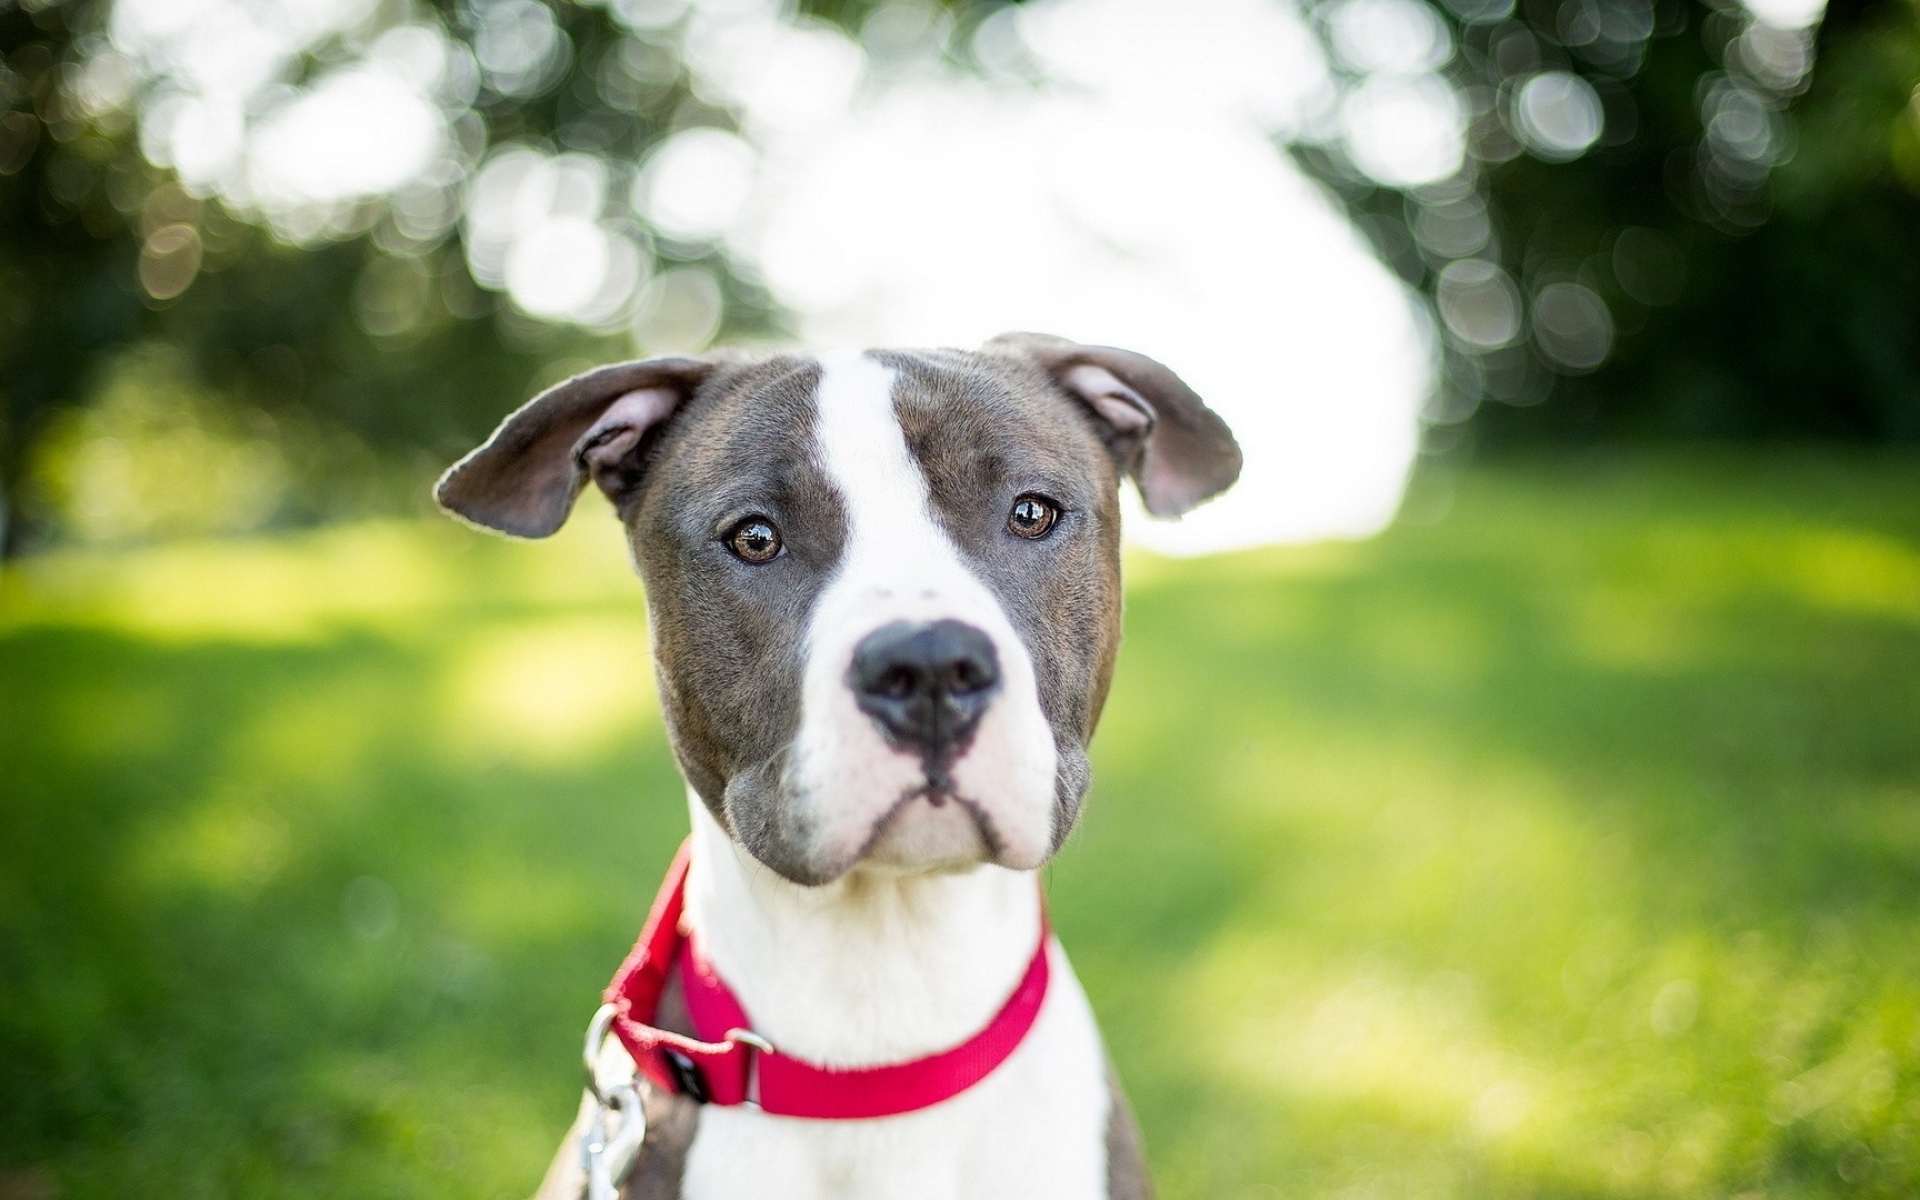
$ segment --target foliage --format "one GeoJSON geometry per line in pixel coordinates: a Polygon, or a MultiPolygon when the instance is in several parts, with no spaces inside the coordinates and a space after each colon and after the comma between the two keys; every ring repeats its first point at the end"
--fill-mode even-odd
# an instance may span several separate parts
{"type": "MultiPolygon", "coordinates": [[[[272,231],[203,186],[187,187],[144,155],[135,117],[145,96],[136,92],[105,104],[87,99],[85,69],[109,52],[102,31],[112,6],[104,0],[0,5],[0,550],[14,546],[25,533],[18,495],[36,448],[64,409],[91,399],[122,353],[158,341],[183,351],[196,383],[266,420],[323,431],[303,448],[333,446],[335,483],[286,497],[293,517],[353,508],[371,453],[405,464],[457,454],[535,386],[584,363],[627,352],[632,340],[616,331],[534,320],[470,278],[458,219],[421,230],[394,197],[368,196],[339,209],[314,228],[272,231]]],[[[635,163],[677,123],[725,124],[728,116],[693,97],[668,34],[627,28],[603,7],[567,5],[553,9],[563,43],[562,68],[510,93],[484,79],[451,120],[471,141],[458,165],[470,170],[487,149],[514,142],[635,163]],[[666,75],[639,89],[627,67],[637,52],[666,75]]],[[[474,6],[447,3],[437,13],[390,6],[367,28],[342,29],[303,48],[289,69],[296,83],[363,58],[382,25],[406,16],[470,41],[481,24],[474,6]]],[[[714,247],[649,242],[665,262],[705,264],[724,282],[726,328],[737,336],[771,329],[768,300],[735,279],[714,247]]],[[[645,240],[636,214],[615,214],[645,240]]]]}
{"type": "MultiPolygon", "coordinates": [[[[1385,187],[1357,168],[1336,138],[1300,141],[1295,156],[1338,191],[1388,263],[1436,302],[1449,368],[1431,415],[1444,427],[1472,418],[1476,437],[1496,445],[1650,437],[1915,439],[1920,431],[1920,138],[1920,22],[1908,0],[1833,5],[1814,32],[1769,23],[1735,4],[1660,0],[1431,0],[1456,50],[1442,68],[1470,110],[1469,158],[1459,176],[1415,187],[1385,187]],[[1572,98],[1595,106],[1584,149],[1564,131],[1532,129],[1525,98],[1535,82],[1572,79],[1572,98]]],[[[1338,64],[1338,16],[1371,0],[1339,0],[1316,9],[1338,64]]],[[[1583,116],[1573,103],[1544,116],[1583,116]]]]}
{"type": "MultiPolygon", "coordinates": [[[[1920,498],[1911,457],[1548,460],[1420,481],[1401,526],[1371,543],[1130,564],[1129,638],[1096,752],[1096,787],[1084,824],[1049,877],[1051,904],[1140,1110],[1166,1196],[1910,1196],[1920,1189],[1920,945],[1912,918],[1920,872],[1920,498]]],[[[258,540],[38,555],[0,573],[0,971],[0,1190],[12,1195],[505,1196],[529,1191],[573,1109],[578,1030],[636,926],[686,818],[646,677],[646,635],[615,525],[597,503],[554,543],[505,544],[443,524],[364,524],[258,540]]]]}
{"type": "Polygon", "coordinates": [[[1602,373],[1567,386],[1563,402],[1531,413],[1498,413],[1488,433],[1538,437],[1642,436],[1799,437],[1913,441],[1920,435],[1920,270],[1920,177],[1912,147],[1920,144],[1920,112],[1912,101],[1920,79],[1920,28],[1910,4],[1837,8],[1828,18],[1811,87],[1794,108],[1796,151],[1775,173],[1773,213],[1764,226],[1744,236],[1710,229],[1679,231],[1694,243],[1685,263],[1689,282],[1675,309],[1651,319],[1602,373]]]}

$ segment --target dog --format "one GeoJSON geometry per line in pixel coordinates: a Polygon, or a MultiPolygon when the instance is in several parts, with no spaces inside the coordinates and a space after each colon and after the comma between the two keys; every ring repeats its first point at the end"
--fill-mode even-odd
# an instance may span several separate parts
{"type": "MultiPolygon", "coordinates": [[[[1131,478],[1149,514],[1175,517],[1231,486],[1243,460],[1228,426],[1171,370],[1140,354],[1035,334],[1005,334],[980,349],[659,358],[600,367],[544,391],[439,480],[440,506],[473,525],[523,538],[555,533],[589,480],[613,502],[645,588],[662,719],[688,786],[692,835],[650,927],[672,962],[643,970],[647,1012],[621,1008],[596,1070],[610,1088],[639,1079],[646,1136],[616,1185],[629,1200],[1140,1198],[1152,1194],[1140,1141],[1085,996],[1047,926],[1036,874],[1069,837],[1090,785],[1088,746],[1105,701],[1121,635],[1120,480],[1131,478]],[[731,1015],[701,1030],[698,1006],[724,994],[731,1015]]],[[[586,1190],[600,1107],[591,1093],[538,1198],[577,1200],[586,1190]]]]}

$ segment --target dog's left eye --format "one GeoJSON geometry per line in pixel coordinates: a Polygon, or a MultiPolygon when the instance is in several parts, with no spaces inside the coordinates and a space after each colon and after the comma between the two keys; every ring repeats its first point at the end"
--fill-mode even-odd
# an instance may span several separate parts
{"type": "Polygon", "coordinates": [[[769,562],[781,554],[782,542],[778,530],[764,517],[749,517],[734,527],[725,538],[725,544],[735,556],[749,563],[758,564],[769,562]]]}
{"type": "Polygon", "coordinates": [[[1053,527],[1060,515],[1059,507],[1043,497],[1033,494],[1024,494],[1016,499],[1007,519],[1006,529],[1018,536],[1028,539],[1038,539],[1045,536],[1053,527]]]}

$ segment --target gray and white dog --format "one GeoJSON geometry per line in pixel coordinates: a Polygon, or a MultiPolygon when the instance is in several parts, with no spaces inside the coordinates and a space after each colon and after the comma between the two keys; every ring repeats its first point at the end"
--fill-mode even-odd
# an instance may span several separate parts
{"type": "MultiPolygon", "coordinates": [[[[1242,459],[1227,426],[1169,369],[1137,353],[1018,333],[972,351],[888,351],[760,358],[676,357],[604,366],[556,386],[521,408],[439,482],[440,504],[471,523],[525,538],[555,533],[590,479],[615,505],[646,590],[661,709],[689,789],[692,830],[684,925],[703,956],[730,984],[760,1037],[796,1057],[839,1070],[916,1059],[962,1043],[995,1016],[1041,945],[1054,981],[1020,1046],[978,1084],[929,1108],[876,1119],[810,1120],[650,1093],[646,1144],[624,1194],[652,1198],[1133,1198],[1151,1194],[1138,1139],[1085,998],[1056,941],[1041,942],[1042,903],[1032,874],[1062,846],[1082,807],[1090,779],[1087,747],[1104,704],[1121,632],[1119,480],[1130,476],[1150,513],[1174,517],[1230,486],[1242,459]]],[[[570,1138],[541,1195],[578,1197],[582,1182],[570,1138]]]]}

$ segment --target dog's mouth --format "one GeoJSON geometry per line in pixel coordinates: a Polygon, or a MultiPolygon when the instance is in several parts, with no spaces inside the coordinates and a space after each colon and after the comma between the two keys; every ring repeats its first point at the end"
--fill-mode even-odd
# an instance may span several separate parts
{"type": "Polygon", "coordinates": [[[997,860],[1005,849],[991,817],[979,802],[959,792],[943,772],[929,772],[928,778],[904,791],[874,825],[855,861],[899,870],[934,871],[959,868],[997,860]]]}

